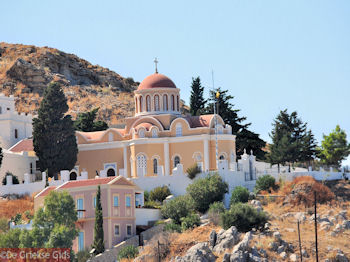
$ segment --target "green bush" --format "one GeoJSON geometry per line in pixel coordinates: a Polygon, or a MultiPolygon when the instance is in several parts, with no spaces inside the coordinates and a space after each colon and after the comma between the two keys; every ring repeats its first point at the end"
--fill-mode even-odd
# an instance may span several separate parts
{"type": "Polygon", "coordinates": [[[211,222],[215,225],[218,225],[220,221],[220,217],[222,213],[226,210],[224,205],[223,202],[215,202],[211,204],[208,211],[208,217],[210,221],[211,222]]]}
{"type": "Polygon", "coordinates": [[[166,224],[165,228],[164,226],[164,231],[172,232],[176,232],[181,233],[181,229],[182,229],[180,225],[173,222],[166,224]]]}
{"type": "Polygon", "coordinates": [[[240,232],[245,232],[249,231],[253,228],[261,229],[268,220],[267,214],[263,211],[259,212],[253,207],[247,204],[238,203],[233,205],[232,205],[230,209],[222,214],[221,215],[221,224],[223,228],[227,229],[231,227],[231,226],[235,226],[240,232]]]}
{"type": "Polygon", "coordinates": [[[2,181],[2,185],[6,185],[7,181],[6,180],[6,176],[12,176],[13,185],[14,184],[19,184],[19,182],[18,177],[14,175],[10,172],[6,172],[6,173],[2,181]]]}
{"type": "Polygon", "coordinates": [[[262,176],[261,176],[257,179],[255,187],[255,191],[258,192],[263,190],[271,192],[270,191],[271,188],[275,188],[276,184],[275,183],[275,178],[270,175],[264,175],[262,176]]]}
{"type": "Polygon", "coordinates": [[[149,201],[149,191],[145,190],[144,193],[144,200],[145,202],[149,201]]]}
{"type": "Polygon", "coordinates": [[[207,177],[197,180],[188,186],[186,190],[193,200],[194,202],[194,206],[195,210],[203,213],[208,210],[209,206],[213,203],[218,201],[222,201],[224,197],[224,194],[228,192],[228,187],[226,183],[222,179],[218,173],[212,175],[208,175],[207,177]]]}
{"type": "Polygon", "coordinates": [[[7,232],[9,229],[9,222],[6,218],[2,217],[0,219],[0,233],[3,232],[7,232]]]}
{"type": "Polygon", "coordinates": [[[232,192],[230,202],[230,207],[232,204],[239,203],[244,203],[248,202],[250,194],[247,188],[241,186],[236,186],[232,192]]]}
{"type": "Polygon", "coordinates": [[[168,202],[164,205],[162,207],[162,214],[165,218],[169,218],[173,219],[174,223],[179,224],[181,223],[181,218],[186,216],[193,211],[193,204],[192,199],[188,196],[184,195],[186,196],[180,196],[168,202]]]}
{"type": "Polygon", "coordinates": [[[182,218],[181,219],[181,225],[182,231],[184,231],[188,229],[193,228],[200,225],[200,216],[199,218],[198,214],[192,213],[187,216],[182,218]]]}
{"type": "Polygon", "coordinates": [[[90,254],[88,250],[83,250],[76,253],[76,261],[79,262],[85,262],[90,258],[90,254]]]}
{"type": "Polygon", "coordinates": [[[161,207],[160,203],[155,201],[148,201],[146,202],[145,202],[143,207],[146,208],[151,208],[160,209],[161,207]]]}
{"type": "Polygon", "coordinates": [[[157,187],[153,189],[150,193],[149,198],[152,201],[159,201],[161,203],[165,200],[167,196],[171,195],[170,189],[166,186],[165,185],[161,187],[157,187]]]}
{"type": "Polygon", "coordinates": [[[136,258],[139,252],[137,247],[130,245],[129,246],[123,247],[119,252],[117,257],[119,261],[120,260],[124,258],[129,259],[136,258]]]}
{"type": "Polygon", "coordinates": [[[201,169],[200,168],[197,164],[196,162],[195,164],[189,167],[189,169],[188,167],[186,171],[187,175],[190,179],[194,179],[195,178],[197,174],[201,173],[201,169]]]}

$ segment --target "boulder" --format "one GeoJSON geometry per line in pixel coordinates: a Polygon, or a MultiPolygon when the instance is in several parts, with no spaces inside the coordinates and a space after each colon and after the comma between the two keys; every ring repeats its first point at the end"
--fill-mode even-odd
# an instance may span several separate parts
{"type": "Polygon", "coordinates": [[[216,246],[217,235],[215,230],[212,230],[211,234],[210,232],[209,240],[209,244],[210,248],[214,248],[215,244],[216,246]]]}
{"type": "Polygon", "coordinates": [[[237,227],[232,226],[232,227],[225,231],[220,234],[217,235],[216,243],[214,249],[213,247],[214,252],[221,253],[225,251],[226,249],[230,249],[239,242],[239,233],[236,228],[237,227]]]}
{"type": "Polygon", "coordinates": [[[237,251],[231,254],[230,258],[230,262],[246,262],[249,256],[248,253],[241,250],[237,250],[237,251]]]}
{"type": "Polygon", "coordinates": [[[337,262],[349,262],[348,258],[341,252],[341,253],[339,252],[337,253],[335,258],[337,262]]]}
{"type": "Polygon", "coordinates": [[[304,249],[302,249],[302,257],[309,258],[309,256],[308,252],[304,249]]]}
{"type": "Polygon", "coordinates": [[[280,255],[280,256],[283,260],[287,259],[287,255],[286,252],[282,252],[280,255]]]}
{"type": "Polygon", "coordinates": [[[239,250],[244,251],[246,251],[249,246],[249,244],[252,238],[252,234],[251,232],[247,232],[243,238],[242,241],[239,242],[234,248],[232,253],[234,253],[239,250]]]}
{"type": "Polygon", "coordinates": [[[210,249],[207,243],[203,242],[205,243],[199,243],[191,247],[186,253],[184,257],[180,258],[178,257],[179,260],[174,260],[177,262],[190,262],[194,261],[199,262],[212,262],[216,261],[216,257],[215,256],[210,249]]]}
{"type": "Polygon", "coordinates": [[[229,253],[225,253],[223,258],[222,262],[230,262],[230,260],[231,254],[229,253]]]}
{"type": "Polygon", "coordinates": [[[350,220],[344,220],[342,224],[342,228],[346,229],[350,229],[350,220]]]}
{"type": "Polygon", "coordinates": [[[295,262],[297,262],[299,258],[297,254],[291,254],[289,257],[290,261],[295,262]]]}
{"type": "Polygon", "coordinates": [[[274,236],[275,241],[280,242],[282,240],[280,232],[276,231],[278,232],[274,232],[273,234],[273,238],[274,236]]]}

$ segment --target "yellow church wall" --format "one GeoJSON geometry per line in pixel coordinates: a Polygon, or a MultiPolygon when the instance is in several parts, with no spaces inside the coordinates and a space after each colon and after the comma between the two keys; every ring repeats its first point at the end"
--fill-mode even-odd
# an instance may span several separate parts
{"type": "MultiPolygon", "coordinates": [[[[230,161],[230,155],[232,149],[234,153],[235,151],[235,142],[231,140],[218,140],[218,148],[219,158],[221,153],[226,153],[226,160],[230,161]]],[[[216,144],[215,139],[213,140],[211,140],[209,146],[210,150],[209,155],[210,153],[210,164],[209,169],[211,170],[215,170],[217,169],[216,164],[216,144]]]]}
{"type": "Polygon", "coordinates": [[[96,171],[101,172],[99,171],[104,169],[104,163],[117,163],[117,172],[119,172],[119,169],[124,168],[123,153],[123,148],[115,148],[113,149],[106,149],[86,151],[80,151],[77,156],[78,158],[76,165],[78,165],[80,170],[85,169],[88,173],[88,178],[94,178],[96,175],[96,171]]]}
{"type": "MultiPolygon", "coordinates": [[[[153,143],[151,144],[143,144],[135,145],[135,156],[137,157],[138,154],[142,153],[146,155],[147,159],[147,171],[146,175],[148,176],[152,176],[154,175],[153,170],[153,159],[156,157],[158,160],[158,165],[160,166],[164,166],[164,145],[161,143],[153,143]]],[[[136,157],[135,160],[136,162],[136,157]]]]}
{"type": "Polygon", "coordinates": [[[204,147],[203,145],[203,141],[198,141],[190,142],[186,141],[188,142],[170,143],[169,146],[170,170],[170,173],[174,166],[174,158],[177,154],[180,158],[180,163],[183,164],[183,169],[185,173],[186,169],[195,163],[195,159],[193,158],[193,154],[196,152],[200,152],[202,156],[203,160],[204,159],[204,155],[203,151],[204,147]]]}

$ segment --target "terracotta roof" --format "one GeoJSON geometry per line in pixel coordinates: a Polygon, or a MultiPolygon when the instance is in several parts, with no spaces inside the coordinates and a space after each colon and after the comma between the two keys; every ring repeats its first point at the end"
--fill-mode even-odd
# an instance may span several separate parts
{"type": "Polygon", "coordinates": [[[106,131],[105,130],[103,131],[88,132],[84,132],[78,131],[77,133],[81,134],[83,136],[88,139],[93,140],[97,140],[101,139],[101,138],[106,131]]]}
{"type": "Polygon", "coordinates": [[[9,149],[9,151],[14,152],[20,152],[27,151],[25,152],[34,151],[33,143],[33,139],[23,139],[9,149]]]}
{"type": "Polygon", "coordinates": [[[113,181],[113,184],[128,185],[136,186],[135,185],[135,184],[125,178],[121,176],[117,176],[116,178],[115,176],[113,177],[99,178],[82,180],[70,181],[67,182],[56,188],[59,189],[65,189],[70,188],[81,187],[90,186],[107,184],[113,181]]]}
{"type": "Polygon", "coordinates": [[[212,114],[209,115],[192,116],[188,116],[184,118],[188,121],[188,122],[191,128],[204,127],[209,127],[211,119],[215,116],[212,114]]]}
{"type": "Polygon", "coordinates": [[[44,189],[34,197],[40,197],[38,196],[42,197],[46,196],[57,187],[55,186],[51,186],[47,187],[44,189]]]}
{"type": "Polygon", "coordinates": [[[156,73],[151,75],[150,75],[143,80],[140,84],[137,90],[141,90],[155,88],[176,88],[176,86],[172,80],[163,74],[156,73]]]}

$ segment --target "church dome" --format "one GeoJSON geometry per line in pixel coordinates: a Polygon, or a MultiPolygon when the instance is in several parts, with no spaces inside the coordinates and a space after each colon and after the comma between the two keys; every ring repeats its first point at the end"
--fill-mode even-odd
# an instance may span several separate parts
{"type": "Polygon", "coordinates": [[[150,75],[143,80],[140,84],[137,90],[142,90],[156,88],[176,88],[176,86],[172,80],[166,76],[162,74],[157,73],[153,73],[155,74],[150,75]]]}

